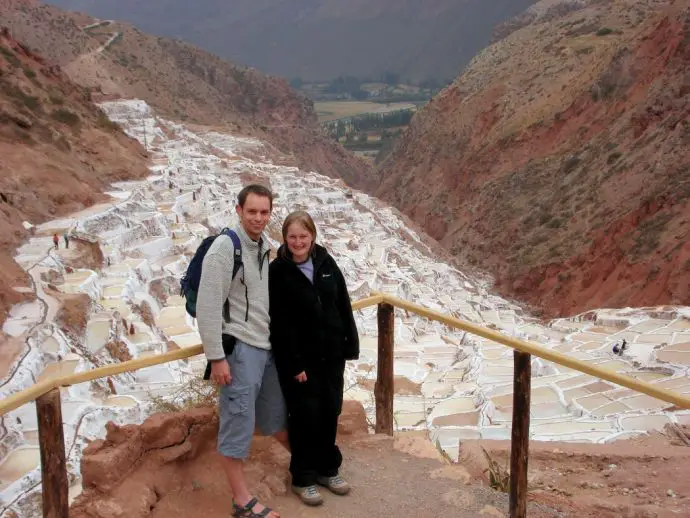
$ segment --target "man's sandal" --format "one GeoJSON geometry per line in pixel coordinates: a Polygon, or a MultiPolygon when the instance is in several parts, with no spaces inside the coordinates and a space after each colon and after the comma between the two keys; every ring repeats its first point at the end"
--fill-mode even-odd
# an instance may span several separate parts
{"type": "Polygon", "coordinates": [[[233,511],[232,516],[236,518],[264,518],[268,516],[273,510],[267,507],[258,513],[253,511],[254,506],[258,503],[258,498],[252,498],[245,506],[241,506],[234,501],[232,501],[233,511]]]}

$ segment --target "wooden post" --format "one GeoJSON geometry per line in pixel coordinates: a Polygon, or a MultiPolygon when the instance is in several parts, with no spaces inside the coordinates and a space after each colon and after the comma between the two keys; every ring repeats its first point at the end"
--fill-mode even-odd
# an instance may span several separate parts
{"type": "Polygon", "coordinates": [[[379,303],[377,315],[378,325],[378,353],[377,378],[374,389],[376,408],[376,415],[375,432],[393,435],[393,407],[394,385],[394,307],[386,303],[379,303]]]}
{"type": "Polygon", "coordinates": [[[513,409],[511,443],[510,486],[509,512],[510,518],[527,518],[527,484],[529,440],[531,382],[531,355],[514,349],[514,372],[513,409]]]}
{"type": "Polygon", "coordinates": [[[41,465],[43,518],[68,518],[68,484],[61,407],[60,388],[55,388],[36,399],[41,465]]]}

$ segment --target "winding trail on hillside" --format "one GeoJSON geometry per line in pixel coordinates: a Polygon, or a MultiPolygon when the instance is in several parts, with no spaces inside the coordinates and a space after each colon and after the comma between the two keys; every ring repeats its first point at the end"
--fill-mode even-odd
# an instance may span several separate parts
{"type": "Polygon", "coordinates": [[[103,68],[99,62],[99,56],[116,42],[118,38],[122,37],[124,32],[120,31],[98,34],[93,34],[88,31],[91,29],[96,29],[106,27],[114,23],[112,20],[106,20],[81,27],[82,32],[89,37],[94,38],[98,35],[108,36],[107,42],[101,44],[89,51],[81,54],[65,66],[65,69],[68,73],[78,71],[85,73],[87,70],[96,83],[100,84],[101,88],[105,88],[112,93],[120,92],[119,86],[116,82],[109,78],[109,73],[103,68]]]}

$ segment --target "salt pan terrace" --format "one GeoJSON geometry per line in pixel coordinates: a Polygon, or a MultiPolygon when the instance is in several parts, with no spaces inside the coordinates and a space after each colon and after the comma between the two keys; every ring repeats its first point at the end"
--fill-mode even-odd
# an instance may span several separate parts
{"type": "MultiPolygon", "coordinates": [[[[690,308],[676,307],[600,310],[544,324],[524,313],[519,306],[490,293],[486,280],[471,278],[437,257],[414,230],[387,205],[325,176],[275,164],[266,157],[260,141],[218,133],[195,131],[155,116],[143,101],[120,101],[103,105],[109,116],[142,142],[145,136],[154,157],[150,177],[143,181],[113,184],[110,202],[37,227],[36,235],[17,251],[17,261],[32,274],[40,301],[14,308],[4,330],[14,336],[26,335],[26,349],[0,387],[2,398],[50,376],[83,371],[127,357],[137,358],[200,344],[195,321],[186,315],[177,284],[199,242],[208,234],[235,223],[234,201],[246,177],[267,179],[278,196],[267,234],[273,246],[277,246],[283,219],[292,209],[309,209],[319,226],[319,241],[328,247],[342,268],[353,298],[361,298],[375,289],[525,339],[617,372],[622,372],[685,394],[690,393],[690,308]],[[54,324],[57,300],[43,290],[49,280],[64,294],[87,293],[94,304],[82,338],[54,324]],[[75,249],[51,251],[51,233],[65,231],[99,243],[106,261],[100,269],[65,270],[65,263],[75,249]],[[622,356],[612,354],[612,345],[625,338],[630,344],[622,356]]],[[[395,324],[396,428],[424,430],[453,458],[457,458],[459,441],[469,439],[509,439],[512,407],[512,351],[500,345],[397,310],[395,324]]],[[[535,440],[606,442],[641,434],[673,422],[690,424],[690,412],[673,409],[663,402],[535,358],[533,362],[531,433],[535,440]]],[[[63,411],[73,495],[79,492],[79,459],[87,440],[102,436],[107,419],[121,423],[140,422],[150,411],[150,397],[171,395],[187,380],[200,376],[206,360],[197,357],[63,390],[63,411]]],[[[35,407],[28,404],[4,417],[0,445],[0,517],[12,510],[25,517],[40,478],[35,407]]],[[[346,397],[361,401],[373,419],[377,350],[376,307],[355,313],[361,337],[361,358],[347,365],[346,397]]]]}

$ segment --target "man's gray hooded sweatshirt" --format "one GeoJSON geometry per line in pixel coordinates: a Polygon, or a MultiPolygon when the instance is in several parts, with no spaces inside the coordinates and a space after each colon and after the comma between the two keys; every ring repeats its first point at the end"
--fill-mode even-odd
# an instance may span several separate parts
{"type": "Polygon", "coordinates": [[[198,327],[207,360],[224,359],[221,334],[227,334],[256,348],[271,349],[269,338],[269,299],[268,294],[269,250],[266,239],[262,237],[258,242],[251,239],[240,224],[234,229],[239,237],[242,245],[242,266],[233,281],[232,276],[234,257],[234,247],[231,239],[223,233],[216,238],[204,257],[196,307],[198,327]],[[229,313],[225,304],[227,299],[229,303],[229,313]]]}

